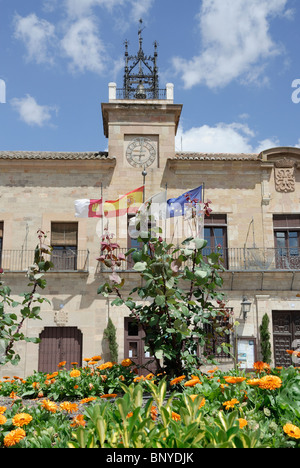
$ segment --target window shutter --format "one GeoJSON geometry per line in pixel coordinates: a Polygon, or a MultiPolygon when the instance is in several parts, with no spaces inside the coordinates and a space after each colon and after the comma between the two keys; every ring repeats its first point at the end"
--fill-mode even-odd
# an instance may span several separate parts
{"type": "Polygon", "coordinates": [[[78,223],[52,223],[51,228],[51,246],[77,246],[78,223]]]}

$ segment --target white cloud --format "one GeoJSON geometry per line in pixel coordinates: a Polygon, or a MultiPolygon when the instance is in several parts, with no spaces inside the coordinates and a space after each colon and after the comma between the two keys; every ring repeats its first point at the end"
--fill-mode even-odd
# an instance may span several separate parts
{"type": "Polygon", "coordinates": [[[14,34],[16,38],[22,40],[27,50],[27,56],[28,60],[37,62],[38,63],[48,63],[52,64],[54,60],[53,55],[50,51],[55,45],[55,26],[47,21],[39,18],[33,13],[25,17],[22,17],[18,15],[15,16],[14,21],[15,30],[14,34]]]}
{"type": "Polygon", "coordinates": [[[272,139],[267,139],[257,142],[252,142],[255,137],[255,132],[249,128],[248,124],[234,123],[229,124],[219,123],[213,127],[206,125],[199,127],[192,128],[186,131],[180,126],[177,133],[175,143],[176,151],[193,152],[208,153],[259,153],[263,150],[270,148],[279,146],[279,142],[276,138],[272,139]]]}
{"type": "Polygon", "coordinates": [[[268,59],[282,53],[282,46],[274,42],[269,30],[271,19],[277,16],[286,16],[285,8],[288,0],[203,0],[198,20],[202,43],[202,47],[198,54],[190,59],[178,57],[173,58],[173,65],[177,73],[181,74],[186,89],[198,84],[204,84],[210,88],[223,87],[227,85],[232,81],[239,78],[243,78],[244,82],[251,82],[266,79],[263,75],[268,59]]]}
{"type": "Polygon", "coordinates": [[[49,123],[52,117],[52,112],[57,110],[58,108],[44,105],[39,105],[35,99],[28,94],[23,98],[15,98],[11,100],[11,104],[14,109],[18,112],[20,119],[30,126],[37,126],[41,127],[49,123]]]}
{"type": "Polygon", "coordinates": [[[78,71],[82,72],[86,71],[90,71],[103,74],[106,68],[107,57],[105,47],[99,36],[97,26],[94,19],[91,17],[84,17],[69,25],[67,32],[61,42],[61,46],[64,53],[71,60],[70,67],[72,71],[78,71]]]}

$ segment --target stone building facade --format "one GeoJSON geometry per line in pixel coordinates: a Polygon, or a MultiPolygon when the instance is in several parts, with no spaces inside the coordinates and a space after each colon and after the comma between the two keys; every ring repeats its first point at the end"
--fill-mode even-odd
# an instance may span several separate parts
{"type": "MultiPolygon", "coordinates": [[[[54,250],[54,269],[48,273],[45,294],[51,303],[42,306],[42,321],[27,321],[24,329],[26,336],[42,338],[40,344],[19,344],[18,349],[22,358],[18,367],[5,366],[0,373],[25,377],[37,370],[54,371],[59,361],[80,361],[85,357],[101,354],[104,360],[109,359],[108,346],[102,334],[110,317],[117,329],[120,359],[136,356],[144,364],[148,359],[143,350],[140,332],[129,319],[129,311],[125,308],[111,306],[113,298],[105,299],[96,293],[105,276],[97,261],[100,251],[100,238],[107,220],[99,218],[75,218],[74,203],[77,199],[94,199],[113,200],[145,184],[145,199],[167,188],[168,197],[175,197],[204,183],[204,199],[212,201],[212,216],[205,220],[204,234],[211,249],[219,245],[223,254],[225,270],[222,274],[227,307],[232,308],[232,320],[237,322],[231,340],[236,357],[243,368],[251,368],[254,361],[261,359],[259,329],[264,313],[269,315],[272,351],[272,365],[291,365],[291,359],[285,349],[297,349],[300,337],[300,150],[296,148],[272,148],[259,154],[214,154],[200,153],[176,153],[175,138],[183,105],[174,103],[173,85],[167,84],[163,97],[127,99],[118,97],[117,84],[109,83],[109,101],[102,104],[103,131],[108,140],[108,152],[96,153],[12,152],[0,152],[0,188],[1,266],[4,271],[3,281],[11,287],[16,298],[26,290],[26,271],[33,258],[33,251],[37,242],[36,232],[40,228],[47,233],[54,250]],[[141,163],[128,148],[134,148],[139,138],[148,143],[149,159],[141,163]],[[242,305],[249,302],[250,309],[246,314],[242,305]]],[[[128,216],[109,220],[109,229],[117,233],[119,244],[125,251],[131,242],[127,230],[128,216]]],[[[139,279],[138,274],[132,271],[129,264],[122,271],[131,289],[139,279]]],[[[232,367],[234,361],[228,357],[220,356],[223,366],[232,367]]]]}

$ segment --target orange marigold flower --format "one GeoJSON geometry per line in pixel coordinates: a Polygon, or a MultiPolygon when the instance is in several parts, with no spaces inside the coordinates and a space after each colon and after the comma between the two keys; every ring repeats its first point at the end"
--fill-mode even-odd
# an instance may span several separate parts
{"type": "Polygon", "coordinates": [[[146,375],[145,378],[147,380],[151,380],[155,377],[153,373],[150,373],[146,375]]]}
{"type": "Polygon", "coordinates": [[[97,356],[94,356],[90,359],[93,361],[98,361],[102,359],[103,358],[99,355],[95,355],[97,356]]]}
{"type": "Polygon", "coordinates": [[[84,358],[83,361],[88,362],[92,360],[91,358],[84,358]]]}
{"type": "Polygon", "coordinates": [[[10,447],[15,445],[25,438],[26,436],[26,434],[24,430],[20,428],[18,428],[10,432],[6,435],[4,439],[4,443],[5,447],[10,447]]]}
{"type": "Polygon", "coordinates": [[[133,416],[133,412],[129,412],[126,417],[127,418],[129,418],[133,416]]]}
{"type": "Polygon", "coordinates": [[[266,363],[261,361],[258,361],[254,363],[253,367],[258,371],[270,370],[270,365],[266,363]]]}
{"type": "Polygon", "coordinates": [[[99,397],[101,398],[116,398],[117,396],[117,394],[105,394],[101,396],[99,397]]]}
{"type": "Polygon", "coordinates": [[[251,379],[247,380],[247,382],[246,383],[252,386],[258,386],[260,383],[260,379],[258,379],[254,378],[256,379],[251,379]]]}
{"type": "Polygon", "coordinates": [[[177,377],[172,380],[171,379],[170,385],[174,385],[178,383],[179,383],[187,377],[184,375],[181,376],[177,377]]]}
{"type": "Polygon", "coordinates": [[[7,409],[7,407],[1,406],[0,407],[0,414],[3,414],[7,409]]]}
{"type": "Polygon", "coordinates": [[[233,383],[231,384],[240,383],[247,379],[244,377],[228,376],[223,376],[224,380],[228,383],[233,383]]]}
{"type": "Polygon", "coordinates": [[[56,413],[56,412],[58,408],[57,404],[49,400],[44,400],[41,405],[42,408],[52,413],[56,413]]]}
{"type": "Polygon", "coordinates": [[[171,414],[172,420],[176,421],[180,421],[181,420],[181,416],[177,413],[173,411],[172,412],[171,414]]]}
{"type": "Polygon", "coordinates": [[[7,419],[3,414],[0,414],[0,425],[4,425],[6,423],[7,419]]]}
{"type": "Polygon", "coordinates": [[[151,419],[155,421],[157,419],[158,413],[157,409],[153,404],[151,407],[150,413],[151,419]]]}
{"type": "Polygon", "coordinates": [[[106,368],[111,368],[113,367],[113,363],[111,362],[107,362],[103,364],[98,367],[98,369],[103,370],[108,369],[106,368]]]}
{"type": "Polygon", "coordinates": [[[18,397],[17,393],[12,391],[9,396],[10,398],[15,400],[16,399],[21,398],[19,397],[18,397]]]}
{"type": "Polygon", "coordinates": [[[238,404],[239,402],[236,398],[232,398],[234,399],[227,401],[223,403],[223,407],[224,405],[226,410],[234,408],[235,404],[238,404]]]}
{"type": "Polygon", "coordinates": [[[97,397],[89,397],[84,399],[83,399],[79,402],[82,404],[88,403],[97,399],[97,397]]]}
{"type": "Polygon", "coordinates": [[[241,429],[246,426],[247,426],[248,423],[246,419],[242,418],[238,418],[239,424],[240,429],[241,429]]]}
{"type": "Polygon", "coordinates": [[[124,367],[128,367],[134,364],[133,363],[131,360],[132,359],[127,358],[127,359],[122,360],[121,365],[124,367]]]}
{"type": "Polygon", "coordinates": [[[79,377],[80,377],[81,373],[79,370],[75,369],[74,369],[70,372],[70,376],[72,377],[76,377],[74,378],[79,377]]]}
{"type": "Polygon", "coordinates": [[[28,425],[32,420],[33,419],[32,416],[27,413],[18,413],[12,418],[12,422],[14,426],[21,427],[25,426],[23,425],[28,425]]]}
{"type": "Polygon", "coordinates": [[[281,387],[282,383],[282,381],[279,377],[272,375],[267,375],[269,376],[265,376],[260,379],[259,387],[262,389],[273,390],[281,387]]]}
{"type": "Polygon", "coordinates": [[[66,412],[70,413],[78,411],[78,405],[76,403],[64,402],[60,404],[60,408],[63,410],[68,411],[66,412]]]}
{"type": "Polygon", "coordinates": [[[133,382],[136,382],[145,381],[145,377],[142,375],[140,376],[138,376],[133,379],[133,382]]]}
{"type": "Polygon", "coordinates": [[[200,378],[195,378],[190,380],[186,382],[185,382],[184,386],[187,387],[192,387],[196,385],[197,384],[201,384],[200,380],[198,379],[200,378]]]}
{"type": "Polygon", "coordinates": [[[72,367],[73,366],[77,366],[78,364],[78,362],[71,362],[72,367]]]}
{"type": "Polygon", "coordinates": [[[290,437],[297,439],[300,439],[300,428],[292,424],[288,423],[283,427],[284,432],[290,437]]]}
{"type": "Polygon", "coordinates": [[[82,414],[78,415],[73,418],[71,423],[70,426],[76,428],[80,426],[84,426],[83,427],[86,425],[86,421],[84,419],[84,415],[80,415],[82,414]]]}
{"type": "Polygon", "coordinates": [[[66,361],[63,361],[59,363],[58,365],[59,369],[60,367],[64,367],[66,365],[66,361]]]}

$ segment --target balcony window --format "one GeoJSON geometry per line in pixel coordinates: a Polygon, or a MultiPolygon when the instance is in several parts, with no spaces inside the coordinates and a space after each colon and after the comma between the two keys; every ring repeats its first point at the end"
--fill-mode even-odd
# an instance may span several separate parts
{"type": "Polygon", "coordinates": [[[227,215],[212,215],[209,217],[205,217],[204,237],[207,242],[207,245],[203,252],[204,255],[208,255],[212,252],[218,251],[222,256],[224,260],[223,265],[228,269],[227,252],[227,215]]]}
{"type": "Polygon", "coordinates": [[[275,244],[276,266],[279,269],[299,269],[300,265],[300,215],[273,215],[274,234],[275,244]]]}
{"type": "Polygon", "coordinates": [[[78,223],[51,223],[51,244],[53,248],[52,256],[52,260],[51,260],[54,265],[54,269],[62,271],[65,270],[77,270],[77,263],[78,223]]]}

